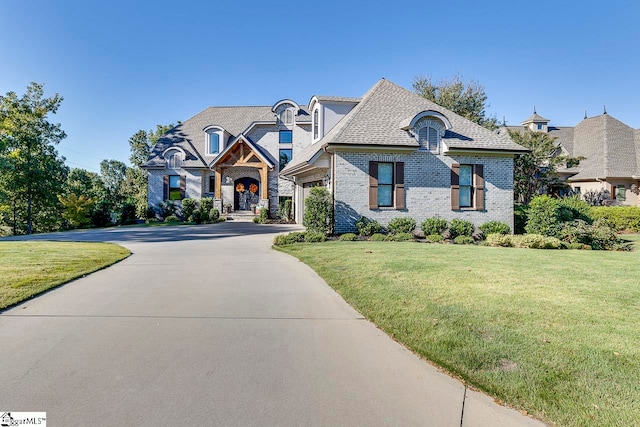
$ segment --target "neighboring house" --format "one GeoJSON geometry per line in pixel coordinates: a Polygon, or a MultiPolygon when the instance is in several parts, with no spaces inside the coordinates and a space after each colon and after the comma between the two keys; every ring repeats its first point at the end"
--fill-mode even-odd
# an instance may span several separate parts
{"type": "Polygon", "coordinates": [[[166,200],[212,197],[216,208],[232,205],[234,211],[250,209],[253,204],[268,207],[273,215],[285,198],[293,198],[295,221],[302,224],[304,209],[304,200],[313,186],[325,186],[333,195],[335,206],[335,231],[341,233],[355,230],[354,222],[363,215],[385,224],[395,217],[412,217],[419,223],[427,218],[437,216],[447,219],[465,219],[479,225],[491,220],[503,221],[513,227],[513,156],[527,150],[512,142],[509,137],[488,130],[444,108],[382,78],[361,98],[313,96],[307,108],[289,100],[283,100],[270,107],[211,107],[174,128],[159,139],[144,167],[149,171],[149,205],[154,206],[166,200]]]}
{"type": "Polygon", "coordinates": [[[559,174],[565,178],[572,189],[584,195],[586,192],[608,190],[615,201],[627,205],[639,205],[640,199],[630,188],[640,186],[640,129],[634,129],[613,117],[605,112],[601,115],[584,119],[574,127],[557,127],[549,125],[550,120],[539,116],[534,108],[534,114],[522,123],[522,127],[508,127],[515,130],[527,128],[533,131],[547,133],[556,139],[565,155],[584,158],[577,166],[558,169],[559,174]]]}

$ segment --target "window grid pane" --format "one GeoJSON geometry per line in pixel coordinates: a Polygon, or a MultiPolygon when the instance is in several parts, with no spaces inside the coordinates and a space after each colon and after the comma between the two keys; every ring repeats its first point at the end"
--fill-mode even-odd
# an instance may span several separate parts
{"type": "Polygon", "coordinates": [[[460,174],[459,183],[461,187],[464,186],[471,186],[472,184],[472,167],[469,165],[461,165],[460,168],[460,174]]]}
{"type": "Polygon", "coordinates": [[[467,186],[461,186],[459,191],[460,199],[459,201],[460,207],[471,207],[471,187],[467,186]]]}
{"type": "Polygon", "coordinates": [[[169,184],[170,188],[180,188],[180,176],[176,175],[171,175],[169,178],[169,184]]]}
{"type": "Polygon", "coordinates": [[[379,183],[378,190],[378,206],[384,207],[388,207],[392,206],[392,185],[380,185],[379,183]]]}
{"type": "Polygon", "coordinates": [[[393,184],[393,163],[378,163],[378,184],[389,184],[389,185],[393,184]]]}
{"type": "Polygon", "coordinates": [[[279,142],[282,143],[292,143],[292,131],[288,130],[284,130],[286,131],[280,131],[279,138],[279,142]]]}
{"type": "Polygon", "coordinates": [[[286,166],[291,159],[292,157],[292,150],[290,149],[280,149],[279,153],[279,157],[280,169],[281,170],[286,166]]]}

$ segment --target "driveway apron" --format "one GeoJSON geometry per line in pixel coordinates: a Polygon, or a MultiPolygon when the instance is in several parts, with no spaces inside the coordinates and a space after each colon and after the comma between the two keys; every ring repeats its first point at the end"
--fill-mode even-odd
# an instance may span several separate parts
{"type": "Polygon", "coordinates": [[[305,264],[270,248],[274,233],[292,231],[291,226],[230,222],[216,225],[110,229],[34,236],[30,239],[53,240],[111,241],[129,248],[134,254],[118,264],[67,284],[0,314],[0,411],[46,411],[50,426],[176,425],[189,426],[315,425],[336,426],[416,425],[421,426],[514,426],[542,424],[500,405],[437,370],[388,337],[353,309],[305,264]]]}

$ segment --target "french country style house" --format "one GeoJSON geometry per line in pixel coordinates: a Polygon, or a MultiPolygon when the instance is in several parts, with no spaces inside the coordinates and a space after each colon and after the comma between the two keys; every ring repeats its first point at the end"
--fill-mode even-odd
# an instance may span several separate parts
{"type": "Polygon", "coordinates": [[[605,112],[599,116],[586,117],[574,127],[549,125],[550,120],[538,115],[534,108],[533,115],[522,122],[522,126],[508,126],[512,130],[528,129],[535,132],[543,132],[553,137],[560,146],[564,155],[583,159],[577,165],[558,169],[560,174],[574,191],[583,195],[587,192],[606,190],[610,192],[611,198],[619,204],[636,206],[640,204],[640,197],[635,193],[640,185],[640,129],[634,129],[605,112]]]}
{"type": "Polygon", "coordinates": [[[292,199],[294,219],[299,223],[303,223],[304,201],[313,186],[325,186],[334,197],[335,231],[339,233],[353,231],[355,221],[362,216],[377,220],[384,225],[396,217],[412,217],[419,223],[429,217],[471,220],[476,226],[495,219],[513,226],[513,157],[527,150],[512,142],[508,136],[490,131],[385,79],[380,79],[362,98],[312,96],[307,106],[288,99],[263,107],[211,107],[180,124],[158,140],[145,167],[149,173],[149,205],[155,206],[166,200],[211,197],[219,210],[247,211],[254,205],[268,208],[274,216],[278,205],[288,198],[292,199]]]}

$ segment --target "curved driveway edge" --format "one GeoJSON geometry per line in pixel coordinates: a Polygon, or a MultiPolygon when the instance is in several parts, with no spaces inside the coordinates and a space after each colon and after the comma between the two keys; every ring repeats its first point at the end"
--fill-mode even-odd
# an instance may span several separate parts
{"type": "Polygon", "coordinates": [[[0,340],[3,344],[0,397],[3,411],[46,411],[51,425],[78,426],[100,426],[129,424],[145,426],[166,425],[330,425],[531,426],[543,424],[497,404],[482,394],[465,389],[463,384],[442,373],[388,337],[360,315],[307,266],[292,257],[270,249],[274,233],[294,230],[291,226],[231,222],[213,225],[108,229],[30,236],[42,240],[110,241],[128,247],[133,255],[109,268],[73,282],[0,314],[0,340]]]}

